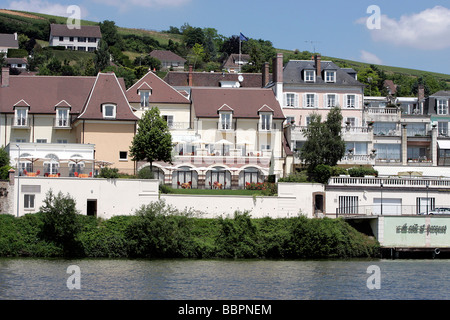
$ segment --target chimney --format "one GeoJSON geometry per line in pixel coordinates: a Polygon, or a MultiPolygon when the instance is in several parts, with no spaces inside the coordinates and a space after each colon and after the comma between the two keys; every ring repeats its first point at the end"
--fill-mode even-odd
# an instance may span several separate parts
{"type": "Polygon", "coordinates": [[[192,65],[189,65],[188,83],[188,86],[192,87],[193,85],[193,69],[192,65]]]}
{"type": "Polygon", "coordinates": [[[18,35],[16,31],[14,34],[14,40],[17,41],[18,39],[18,35]]]}
{"type": "Polygon", "coordinates": [[[262,87],[265,87],[269,82],[269,63],[267,62],[265,62],[263,66],[262,73],[262,87]]]}
{"type": "Polygon", "coordinates": [[[419,84],[418,87],[418,102],[420,103],[425,97],[425,93],[424,86],[423,84],[419,84]]]}
{"type": "Polygon", "coordinates": [[[1,73],[1,87],[8,87],[9,85],[9,68],[7,67],[3,67],[1,73]]]}
{"type": "Polygon", "coordinates": [[[321,77],[321,56],[319,55],[315,55],[314,57],[316,68],[316,77],[321,77]]]}
{"type": "Polygon", "coordinates": [[[281,104],[283,100],[283,53],[277,53],[276,58],[274,58],[273,65],[273,76],[274,88],[274,92],[279,103],[281,104]]]}

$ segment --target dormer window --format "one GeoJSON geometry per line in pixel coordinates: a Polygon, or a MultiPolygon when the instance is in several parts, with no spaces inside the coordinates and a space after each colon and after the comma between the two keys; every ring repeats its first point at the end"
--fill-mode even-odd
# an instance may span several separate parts
{"type": "Polygon", "coordinates": [[[58,127],[67,127],[70,125],[69,120],[69,108],[57,108],[56,115],[56,119],[55,126],[58,127]]]}
{"type": "Polygon", "coordinates": [[[315,76],[316,78],[315,71],[316,70],[305,70],[304,72],[304,76],[305,82],[315,82],[315,76]]]}
{"type": "Polygon", "coordinates": [[[270,131],[272,126],[272,113],[266,112],[261,112],[260,115],[260,130],[263,131],[270,131]]]}
{"type": "Polygon", "coordinates": [[[24,127],[28,126],[28,108],[26,107],[16,107],[15,110],[14,126],[19,127],[24,127]]]}
{"type": "Polygon", "coordinates": [[[326,70],[325,73],[325,81],[328,82],[334,82],[332,83],[336,82],[336,71],[332,71],[326,70]]]}
{"type": "Polygon", "coordinates": [[[449,113],[448,110],[448,100],[444,99],[438,99],[437,102],[437,114],[442,115],[447,115],[449,113]]]}
{"type": "Polygon", "coordinates": [[[232,112],[225,112],[221,111],[219,114],[219,119],[220,117],[219,124],[219,130],[231,130],[232,128],[232,112]]]}
{"type": "Polygon", "coordinates": [[[116,105],[109,104],[105,104],[104,106],[103,104],[103,111],[102,109],[103,115],[103,117],[107,119],[115,119],[116,117],[116,105]]]}
{"type": "Polygon", "coordinates": [[[149,105],[149,98],[151,94],[152,93],[148,90],[139,90],[140,100],[141,98],[140,103],[141,107],[148,107],[149,105]]]}

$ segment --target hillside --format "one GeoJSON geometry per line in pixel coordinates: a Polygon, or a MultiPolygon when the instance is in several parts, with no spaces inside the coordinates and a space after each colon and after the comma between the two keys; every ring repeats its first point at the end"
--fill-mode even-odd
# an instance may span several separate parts
{"type": "MultiPolygon", "coordinates": [[[[16,31],[20,33],[25,33],[30,37],[35,38],[40,45],[44,47],[48,43],[50,23],[64,23],[68,18],[38,13],[15,11],[0,9],[0,33],[12,33],[16,31]]],[[[130,36],[149,37],[156,40],[162,46],[166,48],[170,40],[174,43],[181,44],[183,41],[183,35],[142,29],[125,28],[118,26],[118,33],[123,36],[130,36]]],[[[432,77],[437,81],[442,81],[450,85],[450,75],[420,70],[397,67],[393,66],[377,65],[378,69],[383,71],[388,75],[396,75],[416,78],[425,76],[432,77]]],[[[370,66],[369,64],[335,57],[329,57],[323,54],[323,59],[331,60],[341,66],[351,67],[358,71],[370,66]]],[[[132,49],[126,48],[123,52],[131,61],[142,54],[132,49]]],[[[283,52],[286,56],[294,52],[275,47],[276,52],[283,52]]],[[[95,25],[99,23],[92,21],[82,20],[81,25],[95,25]]],[[[81,59],[73,58],[73,62],[81,59]]]]}

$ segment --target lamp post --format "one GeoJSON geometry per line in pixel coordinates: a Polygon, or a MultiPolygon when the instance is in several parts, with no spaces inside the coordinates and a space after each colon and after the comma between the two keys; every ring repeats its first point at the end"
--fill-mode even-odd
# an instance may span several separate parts
{"type": "Polygon", "coordinates": [[[429,193],[428,195],[429,189],[429,183],[427,180],[426,189],[427,196],[426,199],[426,213],[428,216],[429,210],[429,193]]]}
{"type": "Polygon", "coordinates": [[[17,217],[19,217],[20,199],[20,147],[17,143],[16,145],[18,149],[18,154],[17,171],[17,217]]]}
{"type": "Polygon", "coordinates": [[[381,215],[383,215],[383,183],[380,184],[381,190],[381,215]]]}

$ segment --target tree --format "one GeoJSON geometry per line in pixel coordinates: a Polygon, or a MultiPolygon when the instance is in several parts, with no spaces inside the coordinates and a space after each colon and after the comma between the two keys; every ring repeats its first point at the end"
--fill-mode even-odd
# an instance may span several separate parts
{"type": "Polygon", "coordinates": [[[134,137],[130,149],[130,155],[133,161],[147,161],[150,165],[150,170],[152,170],[152,165],[154,161],[163,161],[172,164],[172,137],[166,122],[160,115],[160,110],[156,107],[153,108],[145,112],[141,119],[138,122],[138,128],[137,133],[134,137]]]}
{"type": "Polygon", "coordinates": [[[100,41],[99,47],[95,52],[95,56],[94,61],[97,72],[101,71],[107,67],[110,63],[110,55],[108,49],[108,45],[105,41],[101,40],[100,41]]]}
{"type": "Polygon", "coordinates": [[[80,232],[81,228],[80,222],[78,218],[78,212],[76,209],[76,201],[69,195],[65,196],[60,192],[55,196],[51,189],[47,194],[44,200],[44,204],[40,209],[43,221],[42,234],[43,238],[62,246],[65,255],[74,255],[78,249],[77,234],[80,232]]]}
{"type": "Polygon", "coordinates": [[[118,33],[117,26],[116,26],[114,21],[105,20],[105,21],[99,23],[100,28],[102,36],[102,40],[106,42],[109,46],[115,46],[119,48],[120,49],[124,49],[123,46],[123,40],[119,34],[118,33]]]}
{"type": "Polygon", "coordinates": [[[335,166],[340,159],[345,155],[345,142],[342,137],[341,133],[342,121],[342,115],[339,106],[331,109],[327,116],[326,122],[322,122],[321,116],[317,114],[312,114],[310,120],[308,127],[305,134],[307,139],[300,152],[300,157],[304,162],[307,167],[309,180],[314,180],[315,172],[315,168],[319,165],[335,166]]]}

